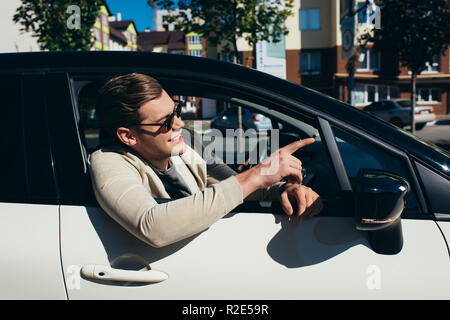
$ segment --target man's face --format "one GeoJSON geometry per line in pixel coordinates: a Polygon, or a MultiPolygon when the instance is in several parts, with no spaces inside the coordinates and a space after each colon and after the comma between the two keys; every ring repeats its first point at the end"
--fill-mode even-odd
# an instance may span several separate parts
{"type": "Polygon", "coordinates": [[[181,130],[184,126],[184,122],[175,115],[173,119],[173,123],[172,128],[168,130],[162,125],[173,112],[176,105],[164,89],[161,96],[144,104],[139,108],[138,113],[141,120],[140,124],[152,123],[161,123],[162,126],[133,126],[131,129],[136,137],[136,143],[132,148],[148,160],[163,161],[174,155],[180,155],[184,152],[186,147],[181,134],[181,130]]]}

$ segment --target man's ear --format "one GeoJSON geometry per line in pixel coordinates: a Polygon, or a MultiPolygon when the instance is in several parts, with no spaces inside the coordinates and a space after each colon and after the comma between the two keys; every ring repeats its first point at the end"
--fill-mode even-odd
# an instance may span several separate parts
{"type": "Polygon", "coordinates": [[[116,130],[116,134],[119,140],[123,142],[125,145],[130,146],[130,147],[135,145],[137,142],[136,137],[133,131],[128,128],[124,127],[120,127],[116,130]]]}

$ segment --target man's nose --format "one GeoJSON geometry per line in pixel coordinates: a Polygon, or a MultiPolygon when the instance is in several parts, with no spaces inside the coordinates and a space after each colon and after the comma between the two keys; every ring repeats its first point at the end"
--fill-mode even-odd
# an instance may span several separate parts
{"type": "Polygon", "coordinates": [[[174,120],[174,122],[172,128],[173,130],[177,130],[183,128],[184,126],[184,121],[182,121],[181,117],[179,117],[175,115],[174,120]]]}

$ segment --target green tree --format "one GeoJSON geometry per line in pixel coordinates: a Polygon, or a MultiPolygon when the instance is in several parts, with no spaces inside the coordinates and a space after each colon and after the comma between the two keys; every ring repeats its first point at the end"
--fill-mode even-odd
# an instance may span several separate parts
{"type": "Polygon", "coordinates": [[[100,6],[104,4],[104,0],[22,0],[22,4],[17,9],[12,21],[21,25],[21,31],[30,32],[36,37],[41,50],[60,51],[90,50],[94,43],[92,32],[92,28],[99,13],[100,6]]]}
{"type": "Polygon", "coordinates": [[[402,66],[406,66],[411,72],[411,132],[415,133],[414,112],[414,108],[416,104],[416,76],[426,69],[426,63],[431,61],[434,56],[444,54],[450,43],[450,5],[448,0],[429,0],[425,1],[409,0],[381,0],[379,2],[381,9],[381,29],[375,33],[374,41],[375,48],[397,53],[400,62],[402,66]]]}
{"type": "Polygon", "coordinates": [[[284,24],[288,16],[292,15],[293,0],[181,0],[177,1],[167,0],[153,0],[159,7],[170,10],[171,14],[165,20],[170,23],[175,22],[177,29],[187,33],[195,32],[204,36],[211,45],[216,46],[221,45],[221,52],[229,54],[239,63],[244,63],[239,58],[237,40],[242,37],[252,47],[253,57],[252,64],[255,68],[256,44],[260,41],[270,41],[275,43],[281,41],[283,36],[287,35],[289,31],[284,24]],[[175,12],[177,8],[181,10],[175,12]]]}

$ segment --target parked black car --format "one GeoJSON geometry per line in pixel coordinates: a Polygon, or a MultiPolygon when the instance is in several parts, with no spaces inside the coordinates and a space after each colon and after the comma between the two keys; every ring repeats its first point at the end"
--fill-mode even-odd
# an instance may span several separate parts
{"type": "MultiPolygon", "coordinates": [[[[272,130],[272,125],[271,120],[263,115],[258,113],[252,113],[247,109],[241,107],[242,123],[242,130],[254,129],[257,131],[272,130]]],[[[215,128],[224,132],[227,128],[231,128],[235,129],[239,128],[238,113],[238,107],[234,106],[228,108],[218,115],[212,119],[211,124],[211,128],[215,128]]]]}

